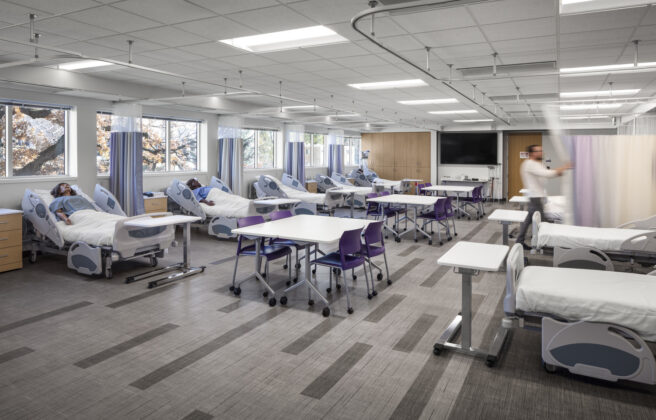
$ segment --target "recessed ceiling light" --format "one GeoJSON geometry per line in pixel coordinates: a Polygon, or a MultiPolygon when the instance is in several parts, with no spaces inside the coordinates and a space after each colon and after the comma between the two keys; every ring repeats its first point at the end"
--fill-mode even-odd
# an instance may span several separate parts
{"type": "Polygon", "coordinates": [[[559,117],[563,120],[578,120],[597,119],[606,119],[610,118],[610,116],[604,115],[590,115],[586,116],[565,116],[559,117]]]}
{"type": "Polygon", "coordinates": [[[641,89],[626,89],[622,90],[614,90],[592,91],[568,92],[561,92],[560,95],[561,98],[568,98],[591,97],[601,97],[622,96],[633,95],[639,92],[641,89]]]}
{"type": "Polygon", "coordinates": [[[437,115],[460,114],[472,114],[477,113],[479,112],[475,110],[466,109],[462,110],[456,110],[436,111],[431,111],[428,113],[432,114],[437,115]]]}
{"type": "Polygon", "coordinates": [[[312,105],[299,105],[297,106],[286,106],[282,108],[283,111],[302,110],[308,110],[316,108],[316,106],[312,105]]]}
{"type": "Polygon", "coordinates": [[[488,122],[492,122],[495,120],[491,119],[460,119],[456,120],[453,120],[454,123],[473,123],[488,122]]]}
{"type": "Polygon", "coordinates": [[[576,110],[599,109],[615,109],[620,107],[624,104],[620,103],[593,103],[589,104],[581,104],[561,105],[559,109],[565,111],[570,110],[576,110]]]}
{"type": "Polygon", "coordinates": [[[396,101],[400,104],[407,105],[418,105],[441,104],[456,103],[459,101],[455,98],[444,98],[440,99],[435,99],[413,100],[406,100],[396,101]]]}
{"type": "Polygon", "coordinates": [[[319,26],[315,26],[262,34],[229,39],[220,40],[219,42],[251,52],[267,52],[324,45],[337,43],[348,42],[348,40],[329,28],[319,24],[319,26]]]}
{"type": "MultiPolygon", "coordinates": [[[[572,67],[561,68],[560,71],[561,74],[571,74],[591,72],[604,72],[602,71],[615,72],[630,71],[636,68],[636,67],[633,63],[627,63],[623,64],[600,65],[596,66],[572,67]]],[[[643,62],[641,63],[637,63],[637,68],[646,68],[642,71],[652,71],[656,70],[652,67],[656,67],[656,62],[643,62]]]]}
{"type": "Polygon", "coordinates": [[[420,79],[407,79],[405,80],[387,81],[379,82],[363,83],[349,84],[348,86],[361,90],[375,90],[382,89],[405,88],[427,86],[427,83],[420,79]]]}
{"type": "Polygon", "coordinates": [[[75,70],[91,68],[106,66],[112,65],[113,64],[104,61],[96,60],[81,60],[79,61],[59,64],[57,67],[62,70],[75,70]]]}
{"type": "Polygon", "coordinates": [[[560,14],[577,14],[613,10],[636,7],[645,6],[653,3],[653,0],[623,0],[619,1],[615,0],[561,0],[560,14]]]}

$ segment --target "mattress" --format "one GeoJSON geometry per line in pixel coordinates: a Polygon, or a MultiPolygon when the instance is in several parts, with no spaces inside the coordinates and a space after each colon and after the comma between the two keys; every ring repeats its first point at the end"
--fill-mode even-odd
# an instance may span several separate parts
{"type": "Polygon", "coordinates": [[[98,212],[94,210],[80,210],[72,214],[69,218],[73,225],[67,225],[62,221],[57,221],[57,227],[63,238],[68,243],[72,243],[78,241],[82,241],[94,246],[112,246],[113,242],[116,223],[127,217],[106,213],[102,213],[100,218],[98,212]]]}
{"type": "Polygon", "coordinates": [[[565,196],[550,196],[544,205],[544,209],[543,213],[546,218],[552,220],[562,221],[564,218],[566,206],[565,196]]]}
{"type": "Polygon", "coordinates": [[[211,218],[221,216],[225,217],[238,218],[251,216],[259,214],[255,210],[254,205],[251,200],[245,198],[238,195],[228,193],[216,188],[212,188],[207,196],[206,200],[215,202],[215,206],[210,206],[204,203],[199,204],[207,216],[211,218]]]}
{"type": "Polygon", "coordinates": [[[539,224],[537,243],[538,248],[549,247],[578,248],[576,247],[593,247],[605,251],[622,251],[621,246],[626,240],[638,235],[649,233],[649,230],[586,227],[582,226],[556,224],[545,222],[539,224]]]}
{"type": "Polygon", "coordinates": [[[642,274],[560,268],[530,266],[523,269],[520,274],[516,289],[516,309],[530,313],[550,314],[571,321],[585,321],[610,323],[632,329],[648,341],[656,341],[656,277],[642,274]]]}

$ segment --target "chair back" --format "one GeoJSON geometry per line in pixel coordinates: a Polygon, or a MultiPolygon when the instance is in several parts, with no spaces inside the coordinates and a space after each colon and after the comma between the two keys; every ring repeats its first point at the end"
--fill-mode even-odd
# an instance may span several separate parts
{"type": "Polygon", "coordinates": [[[454,215],[452,202],[453,198],[449,196],[444,200],[442,200],[446,203],[444,203],[445,213],[447,217],[453,217],[454,215]]]}
{"type": "Polygon", "coordinates": [[[434,208],[435,218],[442,218],[446,216],[446,212],[445,208],[446,204],[446,199],[442,198],[441,198],[436,201],[434,208]]]}
{"type": "MultiPolygon", "coordinates": [[[[241,218],[237,220],[237,224],[238,228],[251,226],[253,225],[260,224],[265,222],[263,216],[258,215],[252,216],[241,218]]],[[[237,254],[241,253],[242,249],[242,240],[244,235],[239,235],[238,240],[237,254]]],[[[262,244],[264,243],[264,238],[261,238],[262,244]]],[[[247,235],[246,239],[253,239],[252,237],[250,238],[247,235]]]]}
{"type": "MultiPolygon", "coordinates": [[[[380,215],[380,203],[367,201],[367,207],[366,214],[367,216],[372,215],[376,215],[376,216],[380,215]]],[[[374,198],[380,196],[380,194],[376,193],[370,193],[366,194],[366,199],[374,198]]]]}
{"type": "Polygon", "coordinates": [[[339,251],[341,260],[343,267],[345,264],[345,256],[357,253],[361,250],[361,241],[360,239],[362,231],[362,227],[354,230],[345,231],[342,235],[339,242],[339,251]]]}
{"type": "Polygon", "coordinates": [[[270,213],[270,219],[273,221],[281,219],[288,218],[293,216],[292,212],[289,210],[281,210],[270,213]]]}
{"type": "Polygon", "coordinates": [[[381,192],[380,195],[381,196],[386,196],[391,194],[392,193],[388,190],[385,190],[381,192]]]}
{"type": "Polygon", "coordinates": [[[423,189],[425,186],[425,184],[423,183],[421,183],[417,185],[418,190],[418,194],[422,195],[424,194],[423,189]]]}
{"type": "Polygon", "coordinates": [[[365,229],[364,234],[365,245],[369,248],[372,244],[381,243],[384,247],[384,242],[382,233],[383,225],[384,221],[378,221],[370,223],[365,229]]]}
{"type": "Polygon", "coordinates": [[[482,201],[482,186],[478,186],[477,188],[476,186],[472,192],[472,197],[474,202],[482,201]]]}
{"type": "MultiPolygon", "coordinates": [[[[423,185],[424,188],[432,186],[432,183],[429,182],[424,184],[423,185]]],[[[431,195],[431,192],[429,191],[423,191],[423,196],[424,195],[431,195]]],[[[420,195],[422,192],[422,191],[420,191],[420,195]]]]}

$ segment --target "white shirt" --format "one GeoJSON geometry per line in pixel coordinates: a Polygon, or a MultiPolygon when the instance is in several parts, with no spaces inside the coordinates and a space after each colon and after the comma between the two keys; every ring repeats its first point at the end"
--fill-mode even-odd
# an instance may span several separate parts
{"type": "Polygon", "coordinates": [[[546,168],[541,161],[537,161],[532,159],[527,159],[520,165],[520,174],[524,187],[529,190],[528,197],[545,197],[546,193],[545,189],[548,178],[553,178],[558,176],[557,171],[546,168]]]}

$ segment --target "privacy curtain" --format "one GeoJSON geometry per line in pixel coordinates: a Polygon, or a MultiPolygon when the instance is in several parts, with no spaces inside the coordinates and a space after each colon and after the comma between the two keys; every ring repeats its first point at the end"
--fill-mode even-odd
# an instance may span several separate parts
{"type": "Polygon", "coordinates": [[[331,176],[335,172],[343,174],[343,164],[344,146],[339,144],[329,144],[328,149],[328,175],[331,176]]]}
{"type": "Polygon", "coordinates": [[[648,217],[656,213],[656,135],[633,136],[625,135],[616,136],[576,136],[571,138],[572,158],[574,166],[573,175],[573,207],[575,224],[585,226],[614,227],[627,222],[648,217]]]}
{"type": "Polygon", "coordinates": [[[285,163],[285,173],[286,173],[300,181],[301,183],[305,182],[305,155],[304,142],[289,142],[287,145],[285,163]]]}
{"type": "Polygon", "coordinates": [[[243,174],[242,152],[243,154],[242,139],[233,137],[227,137],[219,138],[218,142],[218,178],[222,181],[232,190],[234,194],[241,195],[243,174]]]}
{"type": "Polygon", "coordinates": [[[143,187],[143,168],[142,143],[143,133],[134,131],[122,131],[118,132],[111,132],[110,137],[110,164],[109,187],[110,190],[118,200],[125,213],[129,216],[139,215],[144,213],[143,187]]]}

